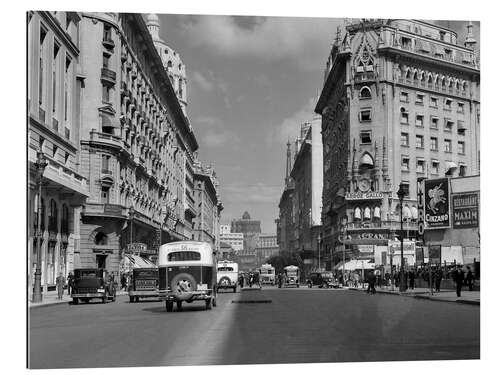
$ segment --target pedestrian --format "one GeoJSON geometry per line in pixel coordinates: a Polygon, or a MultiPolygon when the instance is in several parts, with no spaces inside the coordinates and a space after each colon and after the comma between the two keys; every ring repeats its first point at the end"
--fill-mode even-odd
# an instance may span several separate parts
{"type": "Polygon", "coordinates": [[[73,272],[69,272],[67,279],[68,289],[68,295],[70,295],[73,289],[74,281],[74,277],[72,273],[73,272]]]}
{"type": "Polygon", "coordinates": [[[412,290],[414,289],[415,283],[415,274],[413,269],[410,269],[408,273],[409,284],[409,288],[412,290]]]}
{"type": "Polygon", "coordinates": [[[467,266],[467,268],[466,281],[469,288],[469,291],[473,291],[474,281],[474,277],[470,267],[471,266],[467,266]]]}
{"type": "Polygon", "coordinates": [[[63,273],[59,273],[59,275],[56,279],[56,286],[58,297],[58,299],[62,299],[64,291],[65,279],[62,274],[63,273]]]}
{"type": "Polygon", "coordinates": [[[376,277],[373,271],[371,269],[367,277],[368,288],[367,291],[368,294],[375,294],[376,292],[375,287],[376,277]]]}
{"type": "Polygon", "coordinates": [[[385,287],[388,288],[389,288],[390,284],[390,274],[391,273],[387,272],[385,274],[385,287]]]}
{"type": "Polygon", "coordinates": [[[399,272],[395,272],[394,276],[394,280],[395,286],[397,289],[399,285],[400,277],[399,272]]]}
{"type": "Polygon", "coordinates": [[[440,287],[443,276],[443,273],[441,267],[439,267],[435,272],[433,277],[434,277],[435,282],[435,286],[436,292],[440,292],[440,287]]]}
{"type": "Polygon", "coordinates": [[[278,287],[281,288],[282,288],[283,276],[281,272],[278,275],[278,287]]]}
{"type": "Polygon", "coordinates": [[[353,276],[354,278],[354,287],[357,288],[358,288],[359,283],[360,279],[360,277],[357,271],[355,271],[353,276]]]}
{"type": "Polygon", "coordinates": [[[463,270],[459,267],[456,267],[452,275],[454,281],[456,285],[456,291],[457,297],[461,297],[461,291],[464,279],[464,274],[463,270]]]}
{"type": "Polygon", "coordinates": [[[125,272],[124,271],[121,275],[121,289],[127,290],[126,289],[126,282],[127,280],[125,272]]]}
{"type": "Polygon", "coordinates": [[[258,285],[259,287],[259,289],[263,289],[262,288],[260,281],[260,276],[259,272],[255,272],[254,275],[254,283],[258,285]]]}

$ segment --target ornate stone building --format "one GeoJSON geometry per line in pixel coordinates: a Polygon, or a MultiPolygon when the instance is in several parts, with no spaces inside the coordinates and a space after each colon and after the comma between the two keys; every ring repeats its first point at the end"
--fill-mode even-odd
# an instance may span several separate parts
{"type": "Polygon", "coordinates": [[[294,182],[290,175],[292,167],[291,143],[288,140],[287,145],[286,165],[285,180],[285,185],[284,190],[280,198],[279,207],[279,218],[275,220],[277,227],[277,242],[281,252],[292,253],[295,249],[295,240],[298,235],[295,231],[295,222],[293,201],[294,191],[294,182]]]}
{"type": "MultiPolygon", "coordinates": [[[[155,259],[160,243],[191,238],[191,223],[186,224],[186,181],[187,159],[191,158],[198,145],[191,127],[179,102],[178,97],[141,14],[113,13],[83,13],[81,25],[81,79],[85,82],[82,95],[81,152],[80,164],[82,173],[89,182],[89,196],[82,211],[81,242],[79,265],[104,267],[117,273],[124,251],[132,251],[129,244],[142,243],[134,251],[155,259]]],[[[190,218],[196,214],[192,203],[190,218]]]]}
{"type": "Polygon", "coordinates": [[[274,234],[268,234],[260,233],[255,250],[256,259],[257,267],[265,263],[267,259],[273,256],[278,254],[280,250],[277,241],[277,236],[274,234]]]}
{"type": "Polygon", "coordinates": [[[252,220],[248,212],[246,210],[240,219],[233,219],[231,222],[231,232],[239,233],[243,233],[244,242],[243,244],[244,250],[252,252],[254,251],[257,244],[258,237],[261,232],[260,220],[252,220]]]}
{"type": "Polygon", "coordinates": [[[471,24],[463,47],[457,43],[457,34],[452,30],[417,20],[363,20],[346,26],[343,32],[339,29],[327,63],[323,89],[315,110],[322,118],[324,157],[323,220],[325,251],[333,251],[337,262],[342,258],[342,244],[346,244],[348,257],[367,257],[373,259],[373,253],[378,251],[387,252],[387,246],[399,222],[399,205],[396,193],[401,182],[408,193],[403,202],[403,215],[406,221],[407,237],[414,239],[417,219],[416,200],[416,182],[418,177],[463,176],[479,174],[479,99],[480,73],[471,24]]]}
{"type": "Polygon", "coordinates": [[[36,235],[38,214],[38,180],[35,165],[38,152],[42,152],[47,162],[42,179],[41,210],[41,257],[42,283],[44,290],[54,287],[56,278],[59,272],[65,276],[73,267],[73,253],[80,250],[79,231],[79,222],[81,206],[88,194],[88,180],[84,175],[81,168],[79,147],[80,109],[79,102],[83,88],[80,61],[80,42],[78,37],[81,27],[81,12],[58,12],[30,11],[27,15],[27,28],[28,42],[27,46],[28,142],[28,239],[28,296],[32,293],[34,271],[37,257],[36,250],[36,235]]]}

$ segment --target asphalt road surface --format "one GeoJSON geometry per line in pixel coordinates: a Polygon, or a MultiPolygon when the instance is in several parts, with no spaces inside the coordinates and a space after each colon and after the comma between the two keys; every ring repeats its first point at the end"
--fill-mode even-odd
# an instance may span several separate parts
{"type": "Polygon", "coordinates": [[[183,311],[166,312],[164,304],[157,301],[129,303],[127,295],[119,297],[115,303],[102,304],[56,305],[33,309],[30,313],[29,368],[59,368],[184,365],[289,363],[413,360],[479,359],[480,331],[480,308],[476,306],[431,301],[388,295],[369,295],[356,291],[299,288],[301,289],[266,289],[233,294],[229,292],[218,294],[218,306],[207,312],[203,303],[184,304],[183,311]],[[256,301],[272,303],[231,303],[243,298],[247,302],[256,301]]]}

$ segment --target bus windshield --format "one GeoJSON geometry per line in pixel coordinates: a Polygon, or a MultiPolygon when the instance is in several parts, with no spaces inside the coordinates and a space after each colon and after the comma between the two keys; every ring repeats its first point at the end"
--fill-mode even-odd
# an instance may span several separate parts
{"type": "Polygon", "coordinates": [[[201,259],[201,255],[199,252],[191,251],[176,251],[168,254],[168,261],[176,262],[179,261],[198,261],[201,259]]]}

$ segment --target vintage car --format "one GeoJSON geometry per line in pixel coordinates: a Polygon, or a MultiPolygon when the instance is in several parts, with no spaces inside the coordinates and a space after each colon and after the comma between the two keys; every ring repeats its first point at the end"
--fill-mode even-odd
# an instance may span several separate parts
{"type": "Polygon", "coordinates": [[[208,310],[216,306],[217,276],[215,253],[209,243],[194,241],[179,241],[165,244],[160,247],[158,262],[159,268],[159,298],[164,301],[168,312],[173,311],[173,304],[176,303],[178,310],[181,310],[183,302],[190,303],[197,301],[201,301],[205,303],[205,308],[208,310]]]}
{"type": "Polygon", "coordinates": [[[131,302],[138,302],[140,298],[158,297],[158,268],[137,268],[133,269],[129,286],[128,293],[131,302]]]}
{"type": "Polygon", "coordinates": [[[287,287],[294,287],[299,288],[300,271],[298,267],[293,265],[289,265],[289,266],[284,267],[284,286],[287,287]]]}
{"type": "Polygon", "coordinates": [[[226,261],[219,261],[217,265],[217,293],[221,289],[232,289],[235,293],[237,289],[238,275],[238,264],[234,262],[226,261]]]}
{"type": "Polygon", "coordinates": [[[87,303],[92,299],[101,299],[102,303],[106,303],[110,300],[114,302],[116,299],[116,283],[108,271],[104,269],[90,268],[74,269],[74,284],[72,290],[71,296],[73,300],[73,304],[78,304],[80,300],[81,300],[87,303]]]}
{"type": "Polygon", "coordinates": [[[338,284],[332,274],[327,272],[314,272],[310,274],[306,280],[306,283],[310,289],[314,286],[318,286],[320,288],[333,288],[338,287],[338,284]]]}

